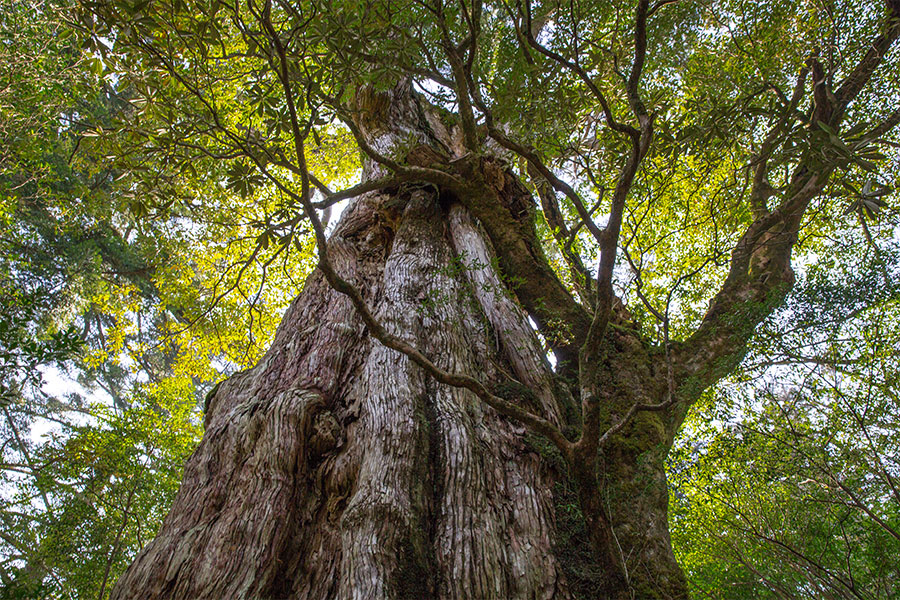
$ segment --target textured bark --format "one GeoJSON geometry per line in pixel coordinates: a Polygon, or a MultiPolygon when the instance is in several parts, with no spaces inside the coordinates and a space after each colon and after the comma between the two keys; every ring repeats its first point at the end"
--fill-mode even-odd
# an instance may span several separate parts
{"type": "MultiPolygon", "coordinates": [[[[144,549],[113,590],[112,599],[417,599],[682,598],[686,589],[668,540],[663,458],[671,440],[665,429],[636,420],[581,470],[565,462],[550,444],[486,405],[468,390],[439,384],[406,356],[372,339],[353,305],[316,271],[285,315],[271,348],[258,365],[223,382],[207,401],[205,438],[187,465],[181,490],[156,539],[144,549]]],[[[416,144],[406,162],[441,161],[456,165],[468,186],[450,192],[431,184],[407,184],[357,197],[345,211],[328,244],[328,259],[335,271],[361,291],[368,306],[387,331],[415,345],[442,370],[475,376],[502,397],[512,398],[565,431],[578,432],[569,386],[552,371],[525,311],[538,321],[562,317],[569,324],[557,346],[569,351],[583,337],[587,313],[568,295],[542,256],[528,208],[533,199],[500,159],[462,156],[453,136],[409,95],[391,100],[362,94],[359,127],[375,150],[388,156],[416,144]],[[508,279],[524,272],[533,277],[511,292],[508,279]]],[[[648,354],[610,343],[606,365],[595,365],[596,393],[605,399],[609,424],[638,396],[659,394],[660,379],[648,354]]],[[[384,168],[369,162],[364,177],[383,177],[384,168]]]]}
{"type": "MultiPolygon", "coordinates": [[[[287,313],[271,349],[259,365],[222,383],[208,406],[206,437],[186,468],[184,483],[159,535],[118,582],[113,598],[565,598],[553,549],[552,478],[537,454],[525,447],[521,428],[482,406],[470,392],[437,385],[405,357],[369,339],[351,305],[315,274],[287,313]]],[[[433,189],[409,189],[361,198],[348,210],[330,243],[330,259],[363,290],[378,316],[392,332],[415,341],[442,366],[498,382],[504,370],[532,387],[544,413],[558,420],[548,367],[526,318],[506,292],[491,265],[492,257],[483,235],[460,206],[442,208],[433,189]]]]}

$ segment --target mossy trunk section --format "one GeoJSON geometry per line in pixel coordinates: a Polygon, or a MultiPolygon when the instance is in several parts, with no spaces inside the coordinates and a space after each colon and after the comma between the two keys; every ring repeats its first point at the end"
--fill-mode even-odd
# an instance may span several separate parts
{"type": "MultiPolygon", "coordinates": [[[[646,428],[639,421],[632,431],[637,437],[623,436],[612,441],[602,452],[599,471],[601,503],[609,516],[616,544],[621,550],[630,597],[649,600],[662,599],[688,599],[687,582],[673,554],[668,527],[668,493],[664,463],[669,446],[663,439],[656,437],[655,425],[646,428]]],[[[651,421],[658,415],[649,415],[651,421]]]]}

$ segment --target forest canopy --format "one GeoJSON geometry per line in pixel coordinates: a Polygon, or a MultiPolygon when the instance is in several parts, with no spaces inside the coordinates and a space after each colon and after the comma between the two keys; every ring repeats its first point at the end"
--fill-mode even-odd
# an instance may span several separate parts
{"type": "MultiPolygon", "coordinates": [[[[900,6],[851,0],[444,1],[0,0],[0,598],[217,597],[240,583],[246,597],[332,597],[314,581],[330,572],[348,595],[347,561],[368,556],[351,540],[374,516],[350,509],[364,504],[373,411],[354,382],[387,377],[384,388],[420,389],[421,405],[382,424],[400,435],[409,420],[429,422],[410,478],[437,482],[452,466],[449,448],[512,464],[531,486],[548,560],[508,552],[531,569],[523,583],[472,595],[479,578],[453,572],[453,558],[473,553],[448,541],[454,476],[410,498],[424,524],[398,534],[397,552],[423,573],[424,596],[396,584],[394,570],[376,571],[385,597],[524,597],[527,589],[550,589],[546,597],[891,598],[900,593],[900,6]],[[268,428],[228,415],[279,410],[298,397],[297,480],[329,481],[345,462],[354,482],[333,495],[286,493],[285,514],[331,515],[271,544],[326,558],[288,560],[252,575],[241,562],[208,559],[212,584],[192,579],[185,569],[166,586],[153,580],[175,539],[212,524],[184,509],[193,499],[215,496],[212,471],[220,456],[263,454],[268,428]],[[370,364],[393,364],[411,383],[368,372],[370,364]]],[[[500,508],[483,511],[490,528],[516,527],[500,508]]],[[[240,495],[209,501],[224,515],[240,495]]]]}

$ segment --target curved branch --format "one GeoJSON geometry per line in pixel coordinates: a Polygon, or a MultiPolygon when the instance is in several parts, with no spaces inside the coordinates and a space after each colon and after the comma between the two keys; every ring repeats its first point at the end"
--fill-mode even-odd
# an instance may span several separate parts
{"type": "MultiPolygon", "coordinates": [[[[758,214],[733,249],[728,276],[710,302],[710,306],[700,325],[690,337],[674,349],[673,356],[680,397],[685,405],[694,401],[704,389],[735,368],[743,358],[749,341],[758,325],[781,303],[794,282],[791,260],[792,251],[797,242],[802,219],[812,199],[822,193],[836,165],[816,161],[809,152],[798,161],[781,204],[772,212],[758,214]]],[[[891,14],[886,24],[884,32],[874,40],[870,49],[834,95],[834,109],[830,117],[831,126],[838,128],[848,105],[856,98],[881,63],[889,47],[900,35],[900,17],[891,14]]],[[[887,126],[893,124],[892,115],[881,124],[887,126]]],[[[755,178],[765,179],[764,171],[755,178]]],[[[682,411],[675,419],[684,418],[682,411]]]]}
{"type": "Polygon", "coordinates": [[[562,66],[577,76],[585,85],[601,106],[608,126],[615,131],[626,134],[633,138],[638,137],[639,133],[637,129],[627,124],[617,121],[606,96],[579,64],[568,59],[539,43],[535,38],[532,27],[531,6],[530,0],[525,0],[524,17],[526,22],[522,32],[528,45],[553,61],[562,66]]]}
{"type": "Polygon", "coordinates": [[[866,54],[840,85],[835,93],[837,107],[832,118],[832,123],[838,123],[843,117],[848,106],[858,95],[866,85],[882,62],[887,52],[900,35],[900,15],[896,10],[892,10],[884,26],[884,31],[872,41],[866,54]]]}

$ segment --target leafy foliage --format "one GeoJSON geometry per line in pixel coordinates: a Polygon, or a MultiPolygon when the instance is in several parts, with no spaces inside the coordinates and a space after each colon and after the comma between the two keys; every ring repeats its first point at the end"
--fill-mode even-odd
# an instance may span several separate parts
{"type": "MultiPolygon", "coordinates": [[[[672,345],[692,339],[731,273],[734,251],[750,228],[786,202],[803,176],[818,169],[828,181],[805,212],[794,251],[800,285],[785,309],[762,327],[740,372],[693,409],[671,465],[676,495],[674,536],[696,589],[721,597],[809,596],[820,593],[888,597],[898,576],[883,560],[897,547],[896,447],[896,327],[897,135],[888,124],[898,111],[900,80],[895,49],[849,107],[844,128],[821,118],[818,91],[847,79],[871,51],[872,36],[885,27],[884,10],[856,0],[833,2],[715,0],[647,3],[646,56],[637,104],[629,73],[636,72],[635,5],[591,0],[469,3],[320,1],[224,3],[218,0],[0,1],[0,62],[11,67],[0,73],[0,375],[4,414],[1,572],[8,597],[104,596],[114,576],[154,531],[179,478],[180,465],[199,435],[195,402],[220,377],[256,362],[272,338],[279,317],[313,266],[314,242],[303,202],[311,201],[327,223],[327,212],[376,160],[377,148],[360,159],[362,115],[359,90],[389,90],[400,79],[410,80],[452,126],[464,122],[467,104],[480,138],[495,125],[526,151],[503,151],[513,170],[541,196],[547,177],[535,175],[534,156],[574,193],[551,190],[536,217],[543,250],[563,284],[591,310],[596,310],[602,239],[589,225],[623,214],[613,283],[648,348],[669,360],[672,345]],[[106,406],[45,391],[43,374],[53,365],[110,397],[106,406]],[[649,116],[654,131],[617,206],[616,197],[632,156],[626,128],[646,127],[640,116],[649,116]],[[47,443],[36,444],[28,429],[56,422],[47,443]],[[463,79],[452,53],[467,54],[463,79]]],[[[544,328],[544,340],[564,338],[544,328]]]]}
{"type": "Polygon", "coordinates": [[[267,250],[259,242],[269,207],[258,198],[232,193],[214,176],[190,165],[178,174],[178,203],[158,199],[176,189],[171,178],[142,189],[138,182],[167,174],[165,159],[144,155],[132,163],[127,152],[96,135],[131,114],[130,92],[105,75],[101,50],[72,29],[70,2],[0,2],[0,60],[7,66],[0,75],[0,380],[2,384],[0,495],[0,578],[5,598],[105,597],[120,571],[154,534],[177,487],[185,459],[199,440],[198,400],[222,375],[255,362],[272,337],[279,315],[294,296],[310,266],[308,245],[299,235],[295,245],[276,244],[267,250]]]}
{"type": "MultiPolygon", "coordinates": [[[[131,407],[121,412],[102,405],[90,407],[91,422],[83,425],[71,425],[49,435],[50,439],[36,448],[29,461],[40,468],[19,481],[4,472],[3,486],[15,486],[16,493],[4,499],[0,508],[5,530],[4,541],[17,555],[8,567],[2,598],[105,598],[114,580],[142,546],[152,538],[163,519],[179,485],[184,463],[200,438],[200,421],[190,379],[171,377],[159,386],[148,386],[134,398],[131,407]]],[[[4,454],[7,469],[10,462],[4,454]]]]}
{"type": "Polygon", "coordinates": [[[894,239],[877,253],[856,241],[846,254],[857,259],[836,261],[831,257],[808,266],[806,276],[788,306],[762,330],[757,346],[738,377],[707,398],[706,414],[716,414],[715,420],[695,415],[670,464],[674,487],[673,532],[684,564],[696,589],[723,598],[891,598],[897,594],[898,570],[893,558],[900,550],[900,500],[896,484],[900,461],[896,421],[900,406],[897,401],[898,287],[898,248],[894,239]]]}

